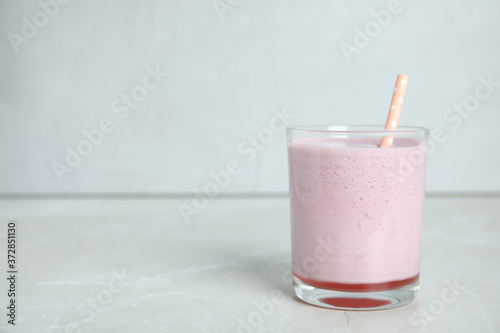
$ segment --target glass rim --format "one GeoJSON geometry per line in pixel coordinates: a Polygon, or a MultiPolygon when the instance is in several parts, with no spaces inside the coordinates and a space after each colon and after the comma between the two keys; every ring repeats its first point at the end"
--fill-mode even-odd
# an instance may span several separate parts
{"type": "Polygon", "coordinates": [[[288,126],[286,129],[288,133],[295,131],[299,131],[313,133],[330,133],[343,134],[350,133],[367,134],[374,133],[372,134],[389,133],[393,134],[404,133],[420,133],[429,134],[430,130],[425,127],[404,125],[400,126],[395,130],[386,130],[384,126],[380,125],[328,125],[322,124],[324,125],[300,125],[288,126]]]}

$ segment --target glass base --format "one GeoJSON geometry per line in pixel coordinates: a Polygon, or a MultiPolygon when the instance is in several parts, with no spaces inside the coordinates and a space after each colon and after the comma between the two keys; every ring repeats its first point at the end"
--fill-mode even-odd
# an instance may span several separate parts
{"type": "Polygon", "coordinates": [[[379,310],[395,308],[408,304],[414,300],[419,290],[419,279],[401,288],[382,291],[366,292],[353,292],[339,291],[327,289],[323,289],[309,285],[294,276],[293,281],[294,292],[298,298],[306,302],[317,306],[342,310],[379,310]]]}

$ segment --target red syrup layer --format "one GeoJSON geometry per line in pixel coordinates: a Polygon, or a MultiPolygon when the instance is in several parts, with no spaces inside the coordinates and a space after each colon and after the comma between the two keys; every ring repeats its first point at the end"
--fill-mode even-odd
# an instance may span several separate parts
{"type": "Polygon", "coordinates": [[[323,303],[328,304],[335,307],[344,308],[352,308],[365,309],[376,308],[391,304],[391,301],[387,300],[382,300],[366,298],[350,298],[346,297],[340,298],[335,298],[323,298],[319,300],[323,303]]]}
{"type": "Polygon", "coordinates": [[[391,281],[379,283],[355,284],[350,284],[330,282],[318,281],[303,278],[296,274],[294,276],[306,284],[314,287],[324,289],[336,291],[349,292],[373,292],[391,290],[398,289],[413,283],[419,280],[419,274],[413,277],[402,280],[391,281]]]}

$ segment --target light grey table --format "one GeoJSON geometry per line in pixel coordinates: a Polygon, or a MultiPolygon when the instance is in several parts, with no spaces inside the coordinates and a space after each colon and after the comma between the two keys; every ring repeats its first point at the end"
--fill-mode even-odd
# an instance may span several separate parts
{"type": "Polygon", "coordinates": [[[290,241],[288,200],[284,198],[250,199],[213,199],[208,206],[186,222],[179,212],[179,204],[190,204],[191,199],[158,199],[0,200],[0,268],[3,276],[7,275],[7,224],[9,220],[16,220],[17,245],[16,326],[7,324],[8,280],[0,279],[1,332],[312,332],[500,332],[500,198],[427,198],[426,207],[420,293],[415,302],[399,309],[368,312],[337,311],[311,306],[296,299],[292,293],[290,279],[290,241]]]}

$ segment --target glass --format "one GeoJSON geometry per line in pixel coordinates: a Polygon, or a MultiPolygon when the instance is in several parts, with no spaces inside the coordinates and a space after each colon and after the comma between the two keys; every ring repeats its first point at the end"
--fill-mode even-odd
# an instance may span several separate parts
{"type": "Polygon", "coordinates": [[[295,294],[305,302],[324,307],[347,310],[374,310],[394,308],[410,303],[416,296],[419,286],[421,240],[425,190],[425,177],[429,131],[425,128],[400,126],[397,131],[386,131],[383,126],[336,126],[321,125],[317,126],[296,126],[287,128],[291,220],[293,281],[295,294]],[[379,148],[381,138],[388,136],[393,144],[387,148],[379,148]]]}

